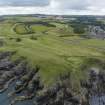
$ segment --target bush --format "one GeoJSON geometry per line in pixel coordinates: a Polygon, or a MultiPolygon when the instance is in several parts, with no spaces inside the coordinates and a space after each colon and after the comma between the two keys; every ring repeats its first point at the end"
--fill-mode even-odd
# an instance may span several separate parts
{"type": "Polygon", "coordinates": [[[84,34],[85,33],[85,29],[88,27],[86,25],[78,23],[74,23],[72,24],[71,25],[72,29],[73,28],[74,33],[79,34],[84,34]]]}
{"type": "Polygon", "coordinates": [[[16,42],[21,42],[23,40],[20,38],[16,38],[16,42]]]}
{"type": "Polygon", "coordinates": [[[32,35],[30,38],[30,39],[35,40],[37,40],[37,37],[36,37],[32,35]]]}
{"type": "Polygon", "coordinates": [[[79,26],[74,28],[74,32],[78,34],[82,34],[85,33],[85,29],[79,26]]]}

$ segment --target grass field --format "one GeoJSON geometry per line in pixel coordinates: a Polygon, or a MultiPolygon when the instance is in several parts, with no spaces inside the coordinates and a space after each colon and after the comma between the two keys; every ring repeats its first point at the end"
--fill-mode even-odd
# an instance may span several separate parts
{"type": "MultiPolygon", "coordinates": [[[[76,89],[77,88],[79,87],[78,81],[81,79],[86,77],[86,73],[88,69],[83,70],[82,65],[87,65],[90,69],[92,66],[96,66],[100,67],[101,66],[96,63],[98,62],[93,62],[95,58],[96,59],[97,59],[104,62],[105,58],[105,50],[104,45],[105,47],[105,42],[104,40],[92,39],[86,39],[82,38],[74,33],[72,28],[67,26],[67,24],[63,24],[50,21],[49,19],[50,24],[53,24],[57,26],[55,27],[49,27],[42,25],[32,25],[30,26],[34,33],[29,34],[29,26],[26,30],[26,26],[22,24],[18,24],[18,27],[17,24],[19,22],[26,22],[30,20],[31,21],[40,21],[38,20],[40,19],[35,19],[31,17],[25,17],[25,19],[22,17],[12,17],[12,19],[9,17],[4,21],[0,22],[0,38],[4,40],[6,44],[2,47],[1,46],[0,51],[12,50],[16,50],[17,54],[12,58],[15,59],[21,56],[25,56],[29,62],[32,68],[33,67],[38,64],[41,68],[40,73],[42,80],[47,85],[45,86],[52,84],[57,79],[59,74],[65,73],[67,72],[71,72],[74,79],[73,83],[77,85],[76,89]],[[18,35],[12,28],[16,27],[16,31],[20,32],[19,33],[18,35]],[[16,41],[17,38],[21,38],[21,41],[19,42],[16,41]],[[31,36],[33,36],[37,38],[37,40],[32,39],[31,36]],[[47,31],[44,34],[43,31],[47,31]],[[59,36],[63,35],[63,37],[59,36]],[[12,21],[13,18],[14,21],[12,21]]],[[[47,21],[49,20],[39,20],[41,21],[47,21]]]]}

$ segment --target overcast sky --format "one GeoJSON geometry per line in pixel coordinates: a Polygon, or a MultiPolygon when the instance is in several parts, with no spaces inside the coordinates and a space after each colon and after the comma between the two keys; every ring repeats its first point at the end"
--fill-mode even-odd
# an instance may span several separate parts
{"type": "Polygon", "coordinates": [[[105,15],[105,0],[0,0],[0,15],[15,14],[37,14],[35,13],[40,14],[38,13],[43,14],[58,14],[62,15],[60,14],[75,15],[105,15]]]}

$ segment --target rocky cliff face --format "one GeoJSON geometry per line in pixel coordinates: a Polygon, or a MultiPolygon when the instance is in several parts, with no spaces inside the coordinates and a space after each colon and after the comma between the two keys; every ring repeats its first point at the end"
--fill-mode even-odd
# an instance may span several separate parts
{"type": "Polygon", "coordinates": [[[15,82],[14,89],[14,90],[9,93],[9,97],[13,97],[13,101],[10,103],[13,104],[18,101],[20,101],[32,99],[35,97],[35,102],[39,105],[89,105],[89,100],[91,97],[91,96],[99,94],[105,94],[105,72],[104,70],[100,70],[94,69],[90,70],[88,74],[89,75],[87,80],[81,80],[80,83],[80,88],[78,91],[78,92],[74,90],[74,88],[72,85],[71,73],[66,73],[62,75],[59,75],[58,79],[53,85],[49,87],[45,87],[44,84],[41,79],[39,74],[40,68],[39,66],[35,66],[33,69],[28,66],[28,64],[27,60],[23,57],[20,58],[14,61],[11,60],[11,57],[17,52],[4,52],[0,53],[0,91],[1,93],[8,89],[9,85],[13,82],[15,82]]]}
{"type": "Polygon", "coordinates": [[[57,83],[56,83],[51,87],[42,91],[42,94],[36,97],[36,102],[37,100],[38,105],[81,105],[81,103],[79,95],[76,95],[73,91],[71,87],[70,80],[70,75],[68,74],[66,75],[64,75],[60,77],[57,83]]]}
{"type": "Polygon", "coordinates": [[[14,89],[14,90],[9,93],[9,97],[11,97],[13,97],[13,99],[13,102],[11,103],[15,103],[15,101],[19,101],[28,99],[32,99],[35,95],[37,91],[43,88],[43,86],[40,81],[40,77],[38,73],[40,68],[37,66],[34,68],[33,69],[29,67],[27,62],[25,58],[24,57],[20,57],[20,58],[14,61],[11,60],[11,57],[17,52],[3,52],[1,53],[0,54],[0,93],[1,93],[8,89],[9,85],[13,82],[15,82],[14,89]],[[21,93],[23,94],[18,96],[17,94],[21,94],[21,93]],[[14,97],[13,96],[15,95],[17,97],[14,97]]]}

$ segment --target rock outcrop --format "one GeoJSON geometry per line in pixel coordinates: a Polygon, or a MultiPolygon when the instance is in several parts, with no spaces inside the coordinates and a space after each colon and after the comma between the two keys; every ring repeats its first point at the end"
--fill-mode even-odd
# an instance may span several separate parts
{"type": "Polygon", "coordinates": [[[60,77],[60,80],[51,87],[47,89],[44,90],[46,91],[43,91],[41,95],[37,96],[36,98],[38,105],[81,105],[80,98],[80,97],[75,95],[72,90],[67,83],[70,82],[69,75],[64,75],[66,76],[60,77]]]}
{"type": "Polygon", "coordinates": [[[11,82],[14,80],[16,80],[16,78],[18,78],[24,74],[27,70],[26,69],[26,63],[25,58],[24,60],[21,56],[21,58],[14,61],[11,60],[11,56],[12,56],[17,52],[3,52],[1,53],[0,54],[0,92],[2,92],[6,90],[11,82]]]}
{"type": "Polygon", "coordinates": [[[36,100],[37,105],[89,105],[89,101],[91,97],[91,96],[95,95],[99,94],[97,95],[105,94],[105,72],[104,70],[100,70],[94,69],[96,70],[90,70],[89,75],[87,80],[81,80],[80,83],[80,90],[79,88],[78,92],[74,91],[72,84],[71,73],[68,73],[60,75],[59,76],[58,80],[51,86],[49,87],[45,87],[41,80],[39,72],[40,71],[40,67],[39,66],[35,66],[35,68],[32,68],[28,66],[28,63],[24,57],[22,57],[14,61],[11,60],[11,56],[15,54],[15,52],[3,52],[1,53],[0,54],[0,92],[4,92],[7,88],[8,90],[9,85],[14,81],[14,89],[11,93],[10,91],[9,97],[12,97],[13,99],[11,103],[13,104],[18,101],[20,101],[32,99],[35,97],[35,102],[36,100]]]}

